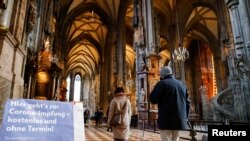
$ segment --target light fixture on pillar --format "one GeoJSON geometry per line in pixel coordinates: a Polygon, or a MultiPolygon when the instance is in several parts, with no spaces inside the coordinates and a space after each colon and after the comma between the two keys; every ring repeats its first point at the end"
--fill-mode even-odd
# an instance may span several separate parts
{"type": "Polygon", "coordinates": [[[178,47],[174,49],[174,52],[172,54],[173,59],[179,61],[184,61],[189,58],[189,54],[188,50],[184,47],[183,48],[182,44],[179,31],[178,17],[177,12],[177,6],[175,1],[175,6],[176,26],[177,31],[178,43],[178,47]]]}

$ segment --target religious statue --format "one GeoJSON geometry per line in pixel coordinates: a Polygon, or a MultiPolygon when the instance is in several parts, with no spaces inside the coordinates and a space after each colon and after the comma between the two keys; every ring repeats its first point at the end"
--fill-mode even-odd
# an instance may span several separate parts
{"type": "Polygon", "coordinates": [[[240,74],[244,77],[242,78],[245,78],[249,76],[250,69],[249,68],[247,63],[243,61],[240,61],[238,65],[239,70],[238,68],[240,74]]]}
{"type": "Polygon", "coordinates": [[[37,8],[36,1],[34,0],[30,0],[29,5],[28,13],[28,17],[27,30],[29,34],[34,28],[37,22],[37,8]]]}
{"type": "Polygon", "coordinates": [[[208,94],[208,88],[204,83],[203,81],[202,84],[199,88],[199,89],[201,96],[202,108],[204,112],[202,113],[204,113],[203,116],[204,119],[209,119],[210,117],[211,108],[209,103],[208,94]]]}
{"type": "Polygon", "coordinates": [[[134,45],[138,47],[140,47],[144,45],[145,44],[144,29],[143,23],[142,12],[142,7],[141,3],[138,3],[134,5],[135,10],[134,13],[135,11],[134,15],[135,14],[133,18],[134,20],[134,45]]]}
{"type": "Polygon", "coordinates": [[[39,68],[43,69],[47,69],[51,67],[52,52],[50,50],[50,43],[48,37],[47,40],[44,41],[44,50],[39,52],[38,63],[39,61],[39,68]]]}
{"type": "Polygon", "coordinates": [[[145,99],[146,93],[144,89],[145,88],[141,88],[141,90],[139,92],[139,102],[142,102],[140,103],[145,102],[145,99]]]}
{"type": "Polygon", "coordinates": [[[147,64],[146,59],[146,54],[145,50],[141,48],[139,54],[139,69],[140,71],[144,71],[147,69],[146,62],[147,64]]]}
{"type": "Polygon", "coordinates": [[[207,94],[208,89],[206,85],[201,85],[199,89],[200,93],[204,95],[208,95],[207,94]]]}

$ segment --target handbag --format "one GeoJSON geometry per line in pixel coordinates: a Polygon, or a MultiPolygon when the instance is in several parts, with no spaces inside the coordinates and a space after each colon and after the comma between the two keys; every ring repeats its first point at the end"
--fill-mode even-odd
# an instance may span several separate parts
{"type": "Polygon", "coordinates": [[[124,112],[124,108],[125,108],[127,104],[126,102],[122,109],[122,112],[119,107],[117,110],[117,111],[113,116],[110,122],[111,125],[117,125],[121,124],[122,120],[122,113],[124,112]]]}
{"type": "Polygon", "coordinates": [[[111,125],[116,125],[121,124],[121,119],[122,121],[121,116],[122,116],[120,111],[117,113],[115,113],[110,122],[111,125]]]}

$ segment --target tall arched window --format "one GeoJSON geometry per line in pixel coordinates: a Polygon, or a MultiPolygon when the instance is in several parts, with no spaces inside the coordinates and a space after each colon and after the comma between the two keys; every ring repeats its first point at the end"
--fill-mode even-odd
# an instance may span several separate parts
{"type": "Polygon", "coordinates": [[[73,101],[80,101],[80,97],[81,83],[81,78],[79,74],[78,73],[75,77],[74,88],[74,97],[73,101]]]}
{"type": "Polygon", "coordinates": [[[68,102],[69,100],[69,96],[70,88],[70,84],[71,80],[69,75],[66,80],[67,85],[67,89],[66,96],[68,102]]]}

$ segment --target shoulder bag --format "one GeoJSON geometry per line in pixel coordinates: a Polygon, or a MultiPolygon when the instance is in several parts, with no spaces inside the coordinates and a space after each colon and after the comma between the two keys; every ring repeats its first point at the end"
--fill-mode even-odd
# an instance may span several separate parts
{"type": "Polygon", "coordinates": [[[110,122],[111,125],[117,125],[121,124],[122,120],[122,113],[123,112],[125,107],[126,107],[127,102],[126,102],[122,109],[122,111],[120,109],[118,106],[118,104],[115,105],[118,107],[117,110],[113,116],[110,122]]]}

